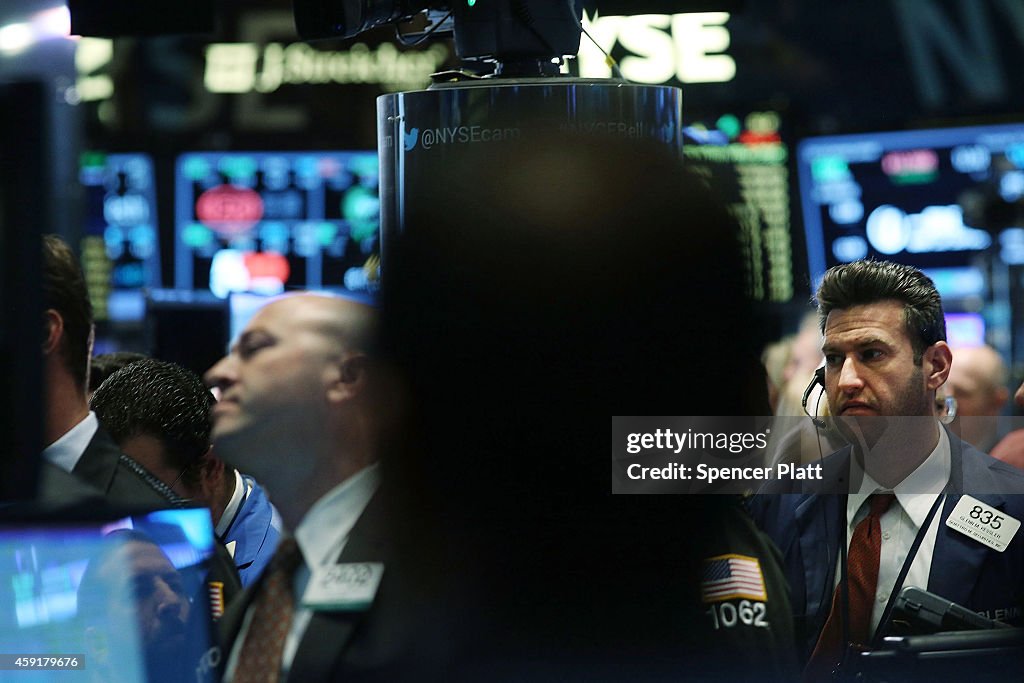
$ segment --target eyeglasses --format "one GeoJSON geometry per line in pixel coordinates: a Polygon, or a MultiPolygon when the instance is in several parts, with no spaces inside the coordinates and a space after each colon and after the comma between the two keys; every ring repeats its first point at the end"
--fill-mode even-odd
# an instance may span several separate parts
{"type": "MultiPolygon", "coordinates": [[[[197,463],[191,463],[184,467],[174,481],[170,483],[169,488],[173,489],[176,484],[181,480],[186,472],[197,463]]],[[[181,499],[189,503],[192,499],[188,498],[183,498],[181,499]]]]}

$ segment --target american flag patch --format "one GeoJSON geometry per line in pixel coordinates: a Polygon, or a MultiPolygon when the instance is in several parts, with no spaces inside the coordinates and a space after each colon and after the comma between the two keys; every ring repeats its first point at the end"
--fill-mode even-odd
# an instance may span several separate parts
{"type": "Polygon", "coordinates": [[[701,587],[703,602],[717,602],[737,598],[743,598],[763,601],[767,600],[763,576],[758,558],[734,554],[727,554],[706,559],[701,587]]]}
{"type": "Polygon", "coordinates": [[[210,581],[208,585],[210,601],[211,616],[215,621],[223,615],[224,609],[223,582],[217,581],[210,581]]]}

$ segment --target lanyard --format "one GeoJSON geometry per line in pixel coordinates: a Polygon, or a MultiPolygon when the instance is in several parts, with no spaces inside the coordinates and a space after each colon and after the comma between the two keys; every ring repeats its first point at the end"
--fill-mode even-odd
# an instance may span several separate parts
{"type": "MultiPolygon", "coordinates": [[[[923,540],[941,503],[945,500],[946,494],[941,492],[936,498],[923,523],[916,534],[907,556],[898,575],[888,601],[870,642],[871,647],[876,647],[887,623],[890,619],[899,592],[923,540]]],[[[844,538],[840,544],[841,558],[841,582],[842,626],[843,642],[849,643],[849,595],[847,569],[847,542],[844,538]]],[[[845,520],[845,511],[842,516],[844,521],[843,532],[848,533],[848,524],[845,520]]],[[[849,650],[848,646],[844,651],[843,660],[845,664],[849,650]]]]}
{"type": "Polygon", "coordinates": [[[909,572],[912,562],[935,515],[946,497],[946,493],[941,493],[936,498],[924,522],[918,531],[895,583],[872,639],[870,643],[872,647],[877,647],[881,639],[883,632],[891,617],[898,595],[909,572]]]}

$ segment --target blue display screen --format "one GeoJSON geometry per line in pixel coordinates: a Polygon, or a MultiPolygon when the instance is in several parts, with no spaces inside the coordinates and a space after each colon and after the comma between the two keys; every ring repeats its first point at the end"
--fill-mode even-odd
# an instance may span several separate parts
{"type": "Polygon", "coordinates": [[[140,153],[120,153],[86,152],[80,156],[79,181],[84,191],[84,222],[81,249],[83,268],[87,279],[96,320],[141,321],[144,314],[143,287],[160,287],[161,282],[155,175],[153,161],[148,155],[140,153]]]}
{"type": "Polygon", "coordinates": [[[208,508],[170,510],[99,521],[85,520],[0,522],[0,648],[3,652],[76,657],[81,666],[73,670],[34,671],[31,680],[58,681],[116,680],[125,682],[155,680],[211,680],[212,673],[202,660],[211,643],[211,614],[215,601],[206,576],[215,538],[208,508]],[[148,617],[157,607],[161,613],[159,630],[148,617]]]}
{"type": "Polygon", "coordinates": [[[1004,263],[1021,263],[1019,226],[985,226],[981,211],[971,212],[981,199],[994,198],[1004,203],[1016,202],[1024,193],[1024,123],[806,138],[798,147],[797,163],[810,273],[815,284],[828,267],[866,257],[897,261],[941,274],[935,281],[943,297],[985,297],[984,255],[997,252],[1004,263]]]}
{"type": "Polygon", "coordinates": [[[945,318],[948,343],[955,348],[976,347],[985,345],[986,341],[985,335],[986,325],[982,316],[977,313],[946,313],[945,318]]]}
{"type": "Polygon", "coordinates": [[[222,299],[237,291],[273,295],[291,289],[339,288],[357,292],[375,290],[379,271],[379,166],[376,152],[199,152],[183,154],[177,159],[175,186],[175,288],[209,290],[222,299]]]}

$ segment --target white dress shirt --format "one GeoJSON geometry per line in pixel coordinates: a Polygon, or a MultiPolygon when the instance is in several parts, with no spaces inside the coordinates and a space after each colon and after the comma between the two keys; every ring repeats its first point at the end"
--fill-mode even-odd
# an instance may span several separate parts
{"type": "MultiPolygon", "coordinates": [[[[918,467],[892,490],[896,498],[880,519],[882,538],[877,590],[871,617],[871,631],[876,630],[912,545],[932,506],[947,484],[951,468],[950,443],[945,429],[937,425],[939,437],[936,447],[918,467]]],[[[849,495],[847,501],[847,548],[857,525],[869,514],[868,497],[877,492],[890,492],[861,470],[855,458],[851,458],[851,481],[862,478],[859,490],[849,495]]],[[[913,586],[927,589],[940,514],[935,514],[914,557],[902,587],[913,586]]],[[[841,578],[841,557],[836,575],[836,586],[841,578]]]]}
{"type": "MultiPolygon", "coordinates": [[[[249,493],[250,488],[246,486],[241,474],[235,469],[235,483],[232,495],[227,504],[215,529],[215,534],[218,539],[223,539],[238,513],[242,503],[249,493]]],[[[227,548],[233,557],[234,544],[227,548]]]]}
{"type": "Polygon", "coordinates": [[[85,418],[53,443],[43,450],[42,455],[46,460],[69,473],[74,469],[98,429],[99,425],[95,412],[90,411],[85,418]]]}
{"type": "MultiPolygon", "coordinates": [[[[353,527],[380,484],[379,466],[375,464],[360,471],[334,488],[318,500],[305,515],[294,534],[304,561],[296,571],[293,584],[296,608],[284,646],[282,659],[281,680],[285,680],[305,631],[313,615],[312,610],[301,606],[301,601],[313,569],[329,567],[335,563],[346,544],[353,527]]],[[[237,666],[237,661],[254,613],[250,605],[231,652],[224,680],[231,683],[237,666]]]]}

